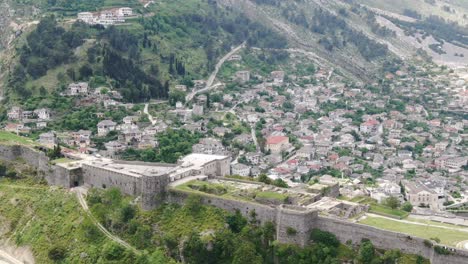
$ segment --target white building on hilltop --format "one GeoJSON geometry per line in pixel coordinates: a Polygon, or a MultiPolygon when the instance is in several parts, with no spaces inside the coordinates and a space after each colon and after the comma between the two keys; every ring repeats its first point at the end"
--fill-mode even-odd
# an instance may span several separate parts
{"type": "Polygon", "coordinates": [[[98,24],[106,26],[107,25],[112,25],[125,22],[125,18],[133,16],[133,12],[132,8],[126,7],[122,7],[120,8],[116,8],[104,10],[97,12],[82,12],[77,14],[77,19],[85,23],[90,24],[98,24]]]}

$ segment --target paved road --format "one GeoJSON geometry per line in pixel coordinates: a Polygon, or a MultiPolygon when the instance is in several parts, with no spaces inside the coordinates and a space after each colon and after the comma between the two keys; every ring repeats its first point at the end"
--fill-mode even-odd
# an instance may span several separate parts
{"type": "Polygon", "coordinates": [[[86,191],[83,187],[78,187],[71,190],[76,193],[78,199],[80,204],[85,212],[86,212],[93,222],[104,235],[115,242],[128,249],[131,250],[137,254],[139,254],[139,251],[126,242],[110,233],[104,226],[97,221],[91,213],[88,206],[85,197],[84,199],[84,195],[86,191]]]}
{"type": "Polygon", "coordinates": [[[195,90],[186,96],[186,102],[187,102],[191,101],[196,94],[204,92],[209,90],[217,86],[221,85],[222,84],[217,84],[213,86],[214,81],[220,69],[225,62],[229,58],[240,50],[245,47],[245,42],[233,49],[218,61],[213,72],[212,73],[209,77],[206,84],[205,88],[195,91],[195,90]]]}
{"type": "Polygon", "coordinates": [[[148,108],[149,108],[149,104],[147,103],[146,102],[143,113],[146,114],[152,125],[155,125],[157,121],[158,120],[155,120],[153,116],[149,113],[148,108]]]}

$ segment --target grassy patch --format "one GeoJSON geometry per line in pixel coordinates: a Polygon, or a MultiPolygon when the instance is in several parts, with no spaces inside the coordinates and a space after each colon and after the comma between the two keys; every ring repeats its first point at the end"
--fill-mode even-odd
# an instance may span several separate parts
{"type": "Polygon", "coordinates": [[[173,205],[167,205],[151,213],[152,218],[166,235],[169,234],[178,237],[189,235],[193,231],[199,232],[221,230],[225,224],[225,216],[226,212],[214,207],[204,206],[201,207],[200,211],[194,213],[184,207],[180,207],[173,205]]]}
{"type": "Polygon", "coordinates": [[[53,160],[52,163],[56,164],[60,164],[67,163],[75,161],[75,160],[70,159],[66,158],[58,158],[60,159],[53,160]]]}
{"type": "Polygon", "coordinates": [[[36,145],[33,141],[25,137],[18,136],[12,133],[4,131],[0,131],[0,143],[14,144],[29,145],[36,145]]]}
{"type": "Polygon", "coordinates": [[[2,180],[0,183],[0,195],[3,202],[0,205],[0,212],[2,225],[9,226],[9,231],[4,237],[10,239],[20,246],[28,246],[32,249],[37,263],[55,263],[48,258],[48,253],[53,247],[58,246],[64,247],[67,251],[65,259],[66,263],[78,263],[83,261],[91,263],[97,260],[98,249],[105,240],[103,236],[100,232],[96,232],[92,240],[88,239],[86,235],[88,231],[86,223],[88,220],[86,216],[82,211],[74,195],[61,189],[53,189],[46,186],[33,184],[27,181],[8,181],[2,180]],[[84,259],[79,258],[82,251],[89,255],[84,259]]]}
{"type": "Polygon", "coordinates": [[[401,219],[406,218],[409,214],[408,212],[401,210],[396,209],[392,209],[389,207],[384,206],[379,204],[371,204],[370,211],[372,213],[379,214],[391,217],[395,217],[401,219]]]}
{"type": "Polygon", "coordinates": [[[369,197],[355,197],[349,201],[354,202],[362,204],[369,204],[370,206],[370,212],[373,213],[390,217],[401,219],[406,218],[409,214],[408,212],[398,209],[393,209],[384,205],[377,203],[377,201],[369,197]]]}
{"type": "Polygon", "coordinates": [[[422,223],[431,225],[445,227],[453,228],[466,229],[468,232],[468,227],[460,226],[452,224],[447,223],[443,223],[435,221],[419,219],[408,217],[410,218],[405,219],[405,220],[418,223],[422,223]]]}
{"type": "Polygon", "coordinates": [[[442,244],[450,245],[451,246],[455,246],[458,242],[466,240],[468,236],[468,232],[447,229],[439,227],[431,226],[425,226],[421,225],[404,223],[398,221],[375,217],[368,217],[359,223],[364,224],[391,231],[399,232],[423,238],[430,239],[436,237],[440,239],[442,244]]]}
{"type": "Polygon", "coordinates": [[[417,263],[426,264],[430,264],[430,261],[427,259],[422,258],[419,256],[411,254],[402,254],[402,256],[399,260],[398,263],[401,264],[412,264],[417,263]],[[418,262],[419,261],[421,262],[418,262]]]}
{"type": "Polygon", "coordinates": [[[287,195],[276,192],[271,192],[268,191],[264,192],[260,192],[256,193],[256,198],[267,199],[272,199],[277,200],[283,202],[287,200],[288,198],[288,196],[287,195]]]}

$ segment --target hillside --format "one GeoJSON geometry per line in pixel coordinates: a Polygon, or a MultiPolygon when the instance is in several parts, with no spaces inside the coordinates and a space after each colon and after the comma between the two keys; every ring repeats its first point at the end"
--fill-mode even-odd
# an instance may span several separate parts
{"type": "Polygon", "coordinates": [[[161,1],[144,6],[139,1],[125,1],[125,5],[134,8],[137,16],[114,29],[87,28],[74,22],[78,12],[100,10],[123,5],[118,1],[34,1],[32,5],[20,4],[24,2],[9,0],[4,3],[3,11],[16,12],[14,16],[6,14],[0,23],[4,25],[2,34],[3,58],[3,69],[0,81],[6,88],[12,88],[13,93],[3,92],[8,99],[15,100],[40,93],[58,91],[71,81],[92,81],[95,86],[112,85],[119,87],[129,101],[141,101],[150,98],[167,98],[167,86],[179,82],[187,84],[192,80],[205,78],[219,57],[233,46],[247,40],[251,46],[262,48],[286,49],[291,52],[301,52],[314,59],[317,64],[338,69],[340,74],[355,80],[368,81],[384,70],[382,66],[399,59],[411,60],[425,53],[439,63],[454,67],[465,65],[468,59],[467,39],[453,36],[466,36],[466,5],[461,1],[401,1],[397,4],[377,0],[345,1],[340,0],[324,1],[313,0],[291,1],[264,0],[174,1],[161,1]],[[37,21],[29,22],[23,19],[32,14],[54,14],[59,26],[67,31],[79,29],[81,39],[67,48],[71,53],[53,63],[37,58],[25,59],[31,44],[24,35],[13,33],[19,29],[29,33],[37,21]],[[112,52],[112,64],[115,68],[106,68],[104,57],[95,55],[105,53],[110,47],[112,52]],[[79,70],[93,75],[93,80],[89,80],[86,74],[78,74],[79,70]],[[37,69],[44,72],[28,72],[28,67],[37,69]],[[116,39],[128,39],[117,45],[116,39]],[[457,21],[461,26],[454,26],[451,21],[457,21]],[[118,63],[133,66],[124,68],[118,63]],[[439,16],[447,20],[437,20],[439,16]],[[10,51],[5,50],[9,43],[10,51]],[[125,69],[119,72],[117,68],[125,69]]]}

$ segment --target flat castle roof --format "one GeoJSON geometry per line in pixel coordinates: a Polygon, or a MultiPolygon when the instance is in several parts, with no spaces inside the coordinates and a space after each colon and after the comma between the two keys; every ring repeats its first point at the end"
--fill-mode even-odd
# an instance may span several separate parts
{"type": "Polygon", "coordinates": [[[81,164],[110,171],[127,175],[132,177],[151,176],[160,176],[168,174],[179,174],[189,170],[193,170],[202,169],[204,165],[216,161],[223,160],[229,158],[228,156],[201,154],[190,154],[180,159],[178,164],[154,163],[149,162],[127,161],[121,161],[103,158],[97,159],[84,160],[80,161],[81,164]]]}
{"type": "Polygon", "coordinates": [[[83,162],[83,164],[90,166],[128,175],[134,177],[138,178],[142,176],[161,176],[170,173],[175,170],[176,170],[176,166],[172,164],[150,163],[146,162],[138,162],[116,161],[108,159],[102,160],[95,160],[91,161],[83,162]]]}
{"type": "Polygon", "coordinates": [[[228,158],[228,156],[216,155],[194,153],[186,156],[180,159],[182,166],[189,164],[193,164],[193,166],[202,166],[208,163],[219,160],[223,160],[227,158],[228,158]]]}

